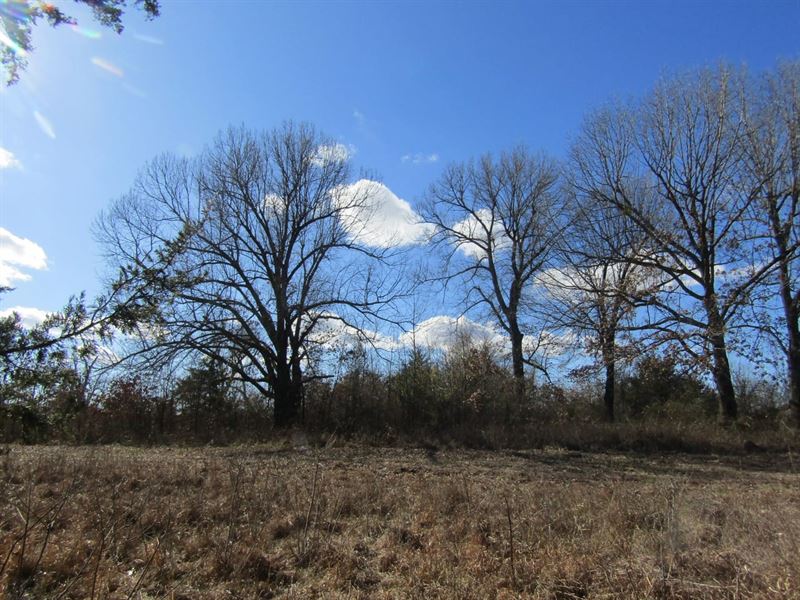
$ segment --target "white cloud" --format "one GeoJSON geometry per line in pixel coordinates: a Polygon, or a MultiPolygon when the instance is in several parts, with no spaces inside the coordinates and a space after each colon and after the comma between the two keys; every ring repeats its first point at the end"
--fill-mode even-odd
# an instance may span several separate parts
{"type": "Polygon", "coordinates": [[[728,268],[719,265],[715,268],[718,274],[729,279],[741,279],[752,278],[758,272],[765,267],[766,263],[762,261],[758,261],[752,264],[747,264],[732,268],[728,268]]]}
{"type": "Polygon", "coordinates": [[[8,287],[12,285],[14,281],[30,281],[31,276],[11,266],[0,261],[0,287],[8,287]]]}
{"type": "Polygon", "coordinates": [[[412,208],[408,202],[395,195],[387,186],[375,181],[364,179],[345,187],[341,191],[340,201],[344,207],[342,217],[343,224],[353,239],[368,246],[383,248],[389,248],[424,243],[434,231],[432,225],[423,222],[421,218],[412,208]]]}
{"type": "Polygon", "coordinates": [[[532,353],[536,353],[547,356],[559,356],[580,347],[581,342],[577,335],[571,332],[560,334],[554,333],[550,331],[543,331],[537,336],[527,335],[523,337],[523,351],[528,354],[532,353]]]}
{"type": "MultiPolygon", "coordinates": [[[[353,348],[359,344],[389,352],[417,347],[446,352],[467,344],[472,346],[487,344],[498,355],[510,355],[510,339],[493,324],[485,324],[474,321],[465,316],[455,317],[440,315],[432,317],[420,323],[412,330],[395,337],[367,328],[358,328],[346,323],[333,313],[328,313],[316,323],[313,333],[310,337],[311,341],[330,350],[353,348]]],[[[523,348],[525,352],[542,356],[558,356],[578,347],[580,340],[572,333],[558,334],[543,330],[538,336],[526,335],[523,339],[523,348]]]]}
{"type": "Polygon", "coordinates": [[[35,269],[44,269],[47,265],[47,258],[43,249],[36,243],[28,239],[19,237],[4,228],[0,227],[0,260],[5,262],[35,269]]]}
{"type": "Polygon", "coordinates": [[[345,162],[356,153],[356,148],[352,145],[346,146],[340,143],[336,143],[331,145],[322,145],[317,148],[316,156],[312,161],[319,165],[323,165],[329,162],[345,162]]]}
{"type": "Polygon", "coordinates": [[[282,211],[285,207],[285,203],[282,197],[269,193],[265,195],[263,202],[264,209],[269,215],[274,216],[282,211]]]}
{"type": "Polygon", "coordinates": [[[414,153],[412,154],[406,154],[401,157],[401,162],[406,163],[410,163],[415,165],[436,163],[439,159],[439,155],[436,153],[425,154],[423,153],[414,153]]]}
{"type": "Polygon", "coordinates": [[[318,320],[310,337],[312,342],[319,344],[329,349],[346,348],[351,348],[361,343],[379,349],[389,351],[398,348],[398,342],[389,336],[367,328],[358,328],[345,322],[339,317],[332,313],[325,313],[330,316],[324,316],[318,320]]]}
{"type": "Polygon", "coordinates": [[[454,240],[458,245],[459,250],[469,257],[479,260],[486,256],[485,248],[491,232],[493,246],[496,251],[509,247],[510,241],[506,235],[502,223],[498,220],[493,220],[492,212],[487,208],[476,210],[475,215],[470,215],[465,219],[453,225],[452,229],[460,236],[468,240],[454,240]]]}
{"type": "Polygon", "coordinates": [[[11,169],[9,168],[21,169],[22,165],[12,152],[0,146],[0,169],[11,169]]]}
{"type": "Polygon", "coordinates": [[[46,311],[32,307],[15,306],[7,309],[0,310],[0,317],[5,318],[10,317],[13,313],[17,313],[21,319],[23,325],[27,328],[31,328],[36,326],[43,322],[50,314],[46,311]]]}
{"type": "MultiPolygon", "coordinates": [[[[410,347],[414,344],[431,349],[447,351],[465,341],[475,344],[488,344],[498,353],[510,353],[510,339],[493,324],[482,324],[463,316],[456,318],[442,315],[433,317],[419,324],[414,330],[401,335],[398,341],[402,347],[410,347]]],[[[578,342],[573,333],[557,334],[543,330],[538,336],[526,335],[523,339],[523,350],[527,353],[545,354],[551,356],[560,355],[575,347],[578,342]]]]}
{"type": "Polygon", "coordinates": [[[560,298],[573,297],[577,303],[585,302],[585,297],[618,292],[631,293],[637,290],[644,290],[657,285],[659,280],[654,277],[653,270],[642,267],[621,262],[614,262],[606,265],[593,265],[582,267],[569,266],[558,268],[545,269],[534,278],[534,284],[542,287],[547,293],[560,298]]]}
{"type": "Polygon", "coordinates": [[[390,351],[410,348],[414,345],[431,349],[446,351],[465,341],[475,344],[487,343],[501,351],[505,350],[508,340],[493,327],[476,322],[466,317],[435,316],[420,323],[411,331],[404,333],[397,338],[366,328],[359,329],[342,321],[337,315],[331,313],[319,320],[315,326],[312,336],[313,341],[330,349],[353,347],[360,342],[382,350],[390,351]]]}
{"type": "Polygon", "coordinates": [[[9,286],[15,281],[26,281],[30,279],[30,275],[23,273],[18,267],[40,270],[47,269],[47,257],[45,251],[36,243],[28,239],[19,237],[0,226],[0,286],[9,286]]]}
{"type": "Polygon", "coordinates": [[[411,331],[400,336],[399,341],[402,346],[409,347],[415,344],[418,346],[447,351],[455,345],[466,339],[478,344],[486,342],[494,346],[502,346],[505,342],[504,337],[497,332],[493,327],[481,324],[463,316],[456,318],[442,315],[433,317],[422,322],[411,331]]]}

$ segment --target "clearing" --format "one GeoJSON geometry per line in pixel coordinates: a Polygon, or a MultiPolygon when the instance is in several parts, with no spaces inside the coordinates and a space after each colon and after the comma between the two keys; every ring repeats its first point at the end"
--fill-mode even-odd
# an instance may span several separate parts
{"type": "Polygon", "coordinates": [[[477,598],[800,598],[800,458],[787,454],[758,454],[737,456],[645,455],[625,453],[578,453],[556,448],[519,452],[333,446],[310,448],[285,445],[187,449],[169,448],[10,446],[0,458],[0,594],[10,598],[477,598]]]}

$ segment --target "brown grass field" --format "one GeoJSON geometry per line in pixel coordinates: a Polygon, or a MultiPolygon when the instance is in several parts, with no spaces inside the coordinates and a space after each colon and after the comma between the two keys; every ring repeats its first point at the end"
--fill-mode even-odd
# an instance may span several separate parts
{"type": "Polygon", "coordinates": [[[552,447],[528,452],[381,448],[332,444],[315,450],[287,442],[283,445],[193,449],[105,447],[7,447],[0,457],[0,589],[6,598],[158,598],[179,599],[260,598],[800,598],[800,459],[790,454],[754,454],[735,457],[574,452],[552,447]]]}

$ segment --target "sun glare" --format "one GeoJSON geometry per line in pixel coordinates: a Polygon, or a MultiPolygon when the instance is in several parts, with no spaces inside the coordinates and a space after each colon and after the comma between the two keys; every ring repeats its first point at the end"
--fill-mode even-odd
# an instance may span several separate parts
{"type": "Polygon", "coordinates": [[[92,63],[99,68],[115,76],[120,78],[124,77],[124,71],[120,68],[112,63],[102,58],[98,57],[92,57],[91,60],[92,63]]]}
{"type": "Polygon", "coordinates": [[[71,30],[76,33],[87,38],[95,40],[100,39],[103,35],[98,31],[93,30],[76,25],[71,26],[71,30]]]}
{"type": "Polygon", "coordinates": [[[33,110],[33,115],[36,121],[43,133],[52,139],[56,139],[56,135],[53,127],[49,120],[37,110],[33,110]]]}
{"type": "Polygon", "coordinates": [[[21,57],[25,57],[28,53],[20,46],[8,37],[8,35],[0,28],[0,43],[1,43],[9,48],[16,54],[21,57]]]}

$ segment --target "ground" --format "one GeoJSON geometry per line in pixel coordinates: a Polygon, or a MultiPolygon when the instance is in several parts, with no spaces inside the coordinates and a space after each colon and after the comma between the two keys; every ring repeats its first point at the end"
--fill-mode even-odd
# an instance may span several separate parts
{"type": "Polygon", "coordinates": [[[10,598],[566,598],[800,598],[800,456],[760,453],[734,456],[571,452],[557,447],[531,451],[472,451],[429,448],[378,448],[335,444],[310,449],[297,440],[276,445],[201,449],[101,447],[6,447],[0,460],[0,594],[10,598]]]}

